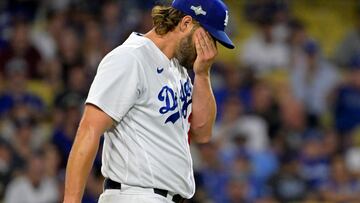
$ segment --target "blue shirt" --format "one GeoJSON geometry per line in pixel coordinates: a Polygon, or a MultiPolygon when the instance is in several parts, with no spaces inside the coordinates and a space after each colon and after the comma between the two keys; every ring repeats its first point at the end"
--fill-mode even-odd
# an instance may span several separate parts
{"type": "Polygon", "coordinates": [[[337,130],[342,133],[346,133],[350,131],[360,124],[360,89],[358,89],[354,87],[348,86],[344,86],[339,89],[335,108],[335,122],[337,130]]]}

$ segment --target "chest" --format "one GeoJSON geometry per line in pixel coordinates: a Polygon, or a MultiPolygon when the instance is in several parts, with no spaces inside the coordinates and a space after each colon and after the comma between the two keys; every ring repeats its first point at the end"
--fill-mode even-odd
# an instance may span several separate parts
{"type": "Polygon", "coordinates": [[[155,117],[159,118],[159,121],[164,125],[177,125],[186,128],[188,118],[191,112],[192,94],[192,86],[191,81],[186,71],[178,67],[171,66],[167,67],[156,66],[156,68],[151,69],[146,73],[148,90],[147,98],[147,102],[151,109],[155,117]]]}

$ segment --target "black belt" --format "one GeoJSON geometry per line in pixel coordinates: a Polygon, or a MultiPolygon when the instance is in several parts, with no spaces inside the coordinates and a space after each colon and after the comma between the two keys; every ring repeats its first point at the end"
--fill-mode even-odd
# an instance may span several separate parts
{"type": "MultiPolygon", "coordinates": [[[[104,190],[109,189],[117,189],[121,190],[121,183],[116,182],[110,179],[106,178],[104,182],[104,190]]],[[[162,196],[166,198],[169,193],[167,190],[160,189],[154,188],[153,191],[154,193],[162,196]]],[[[172,201],[176,203],[183,203],[185,199],[180,196],[180,195],[177,194],[173,196],[172,201]]]]}

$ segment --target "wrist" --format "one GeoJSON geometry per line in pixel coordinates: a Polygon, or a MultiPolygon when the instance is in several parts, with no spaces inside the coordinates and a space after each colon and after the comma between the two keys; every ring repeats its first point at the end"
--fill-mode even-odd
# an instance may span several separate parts
{"type": "Polygon", "coordinates": [[[193,72],[195,73],[195,77],[206,77],[206,78],[210,77],[210,71],[195,71],[197,72],[193,72]]]}
{"type": "Polygon", "coordinates": [[[66,196],[63,201],[63,203],[77,203],[81,202],[79,198],[74,197],[70,197],[66,196]]]}
{"type": "Polygon", "coordinates": [[[211,66],[212,66],[211,64],[213,63],[198,63],[195,61],[193,68],[195,75],[202,76],[209,76],[210,74],[211,66]]]}
{"type": "Polygon", "coordinates": [[[81,201],[71,200],[64,200],[63,203],[79,203],[81,201]]]}

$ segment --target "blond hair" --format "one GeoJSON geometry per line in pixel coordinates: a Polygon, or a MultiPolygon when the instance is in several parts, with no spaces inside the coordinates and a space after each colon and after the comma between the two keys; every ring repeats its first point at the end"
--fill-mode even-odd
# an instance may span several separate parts
{"type": "Polygon", "coordinates": [[[173,31],[175,28],[179,23],[184,16],[186,16],[185,14],[170,6],[155,6],[152,10],[152,15],[153,23],[155,30],[156,34],[160,35],[164,35],[171,31],[173,31]]]}

